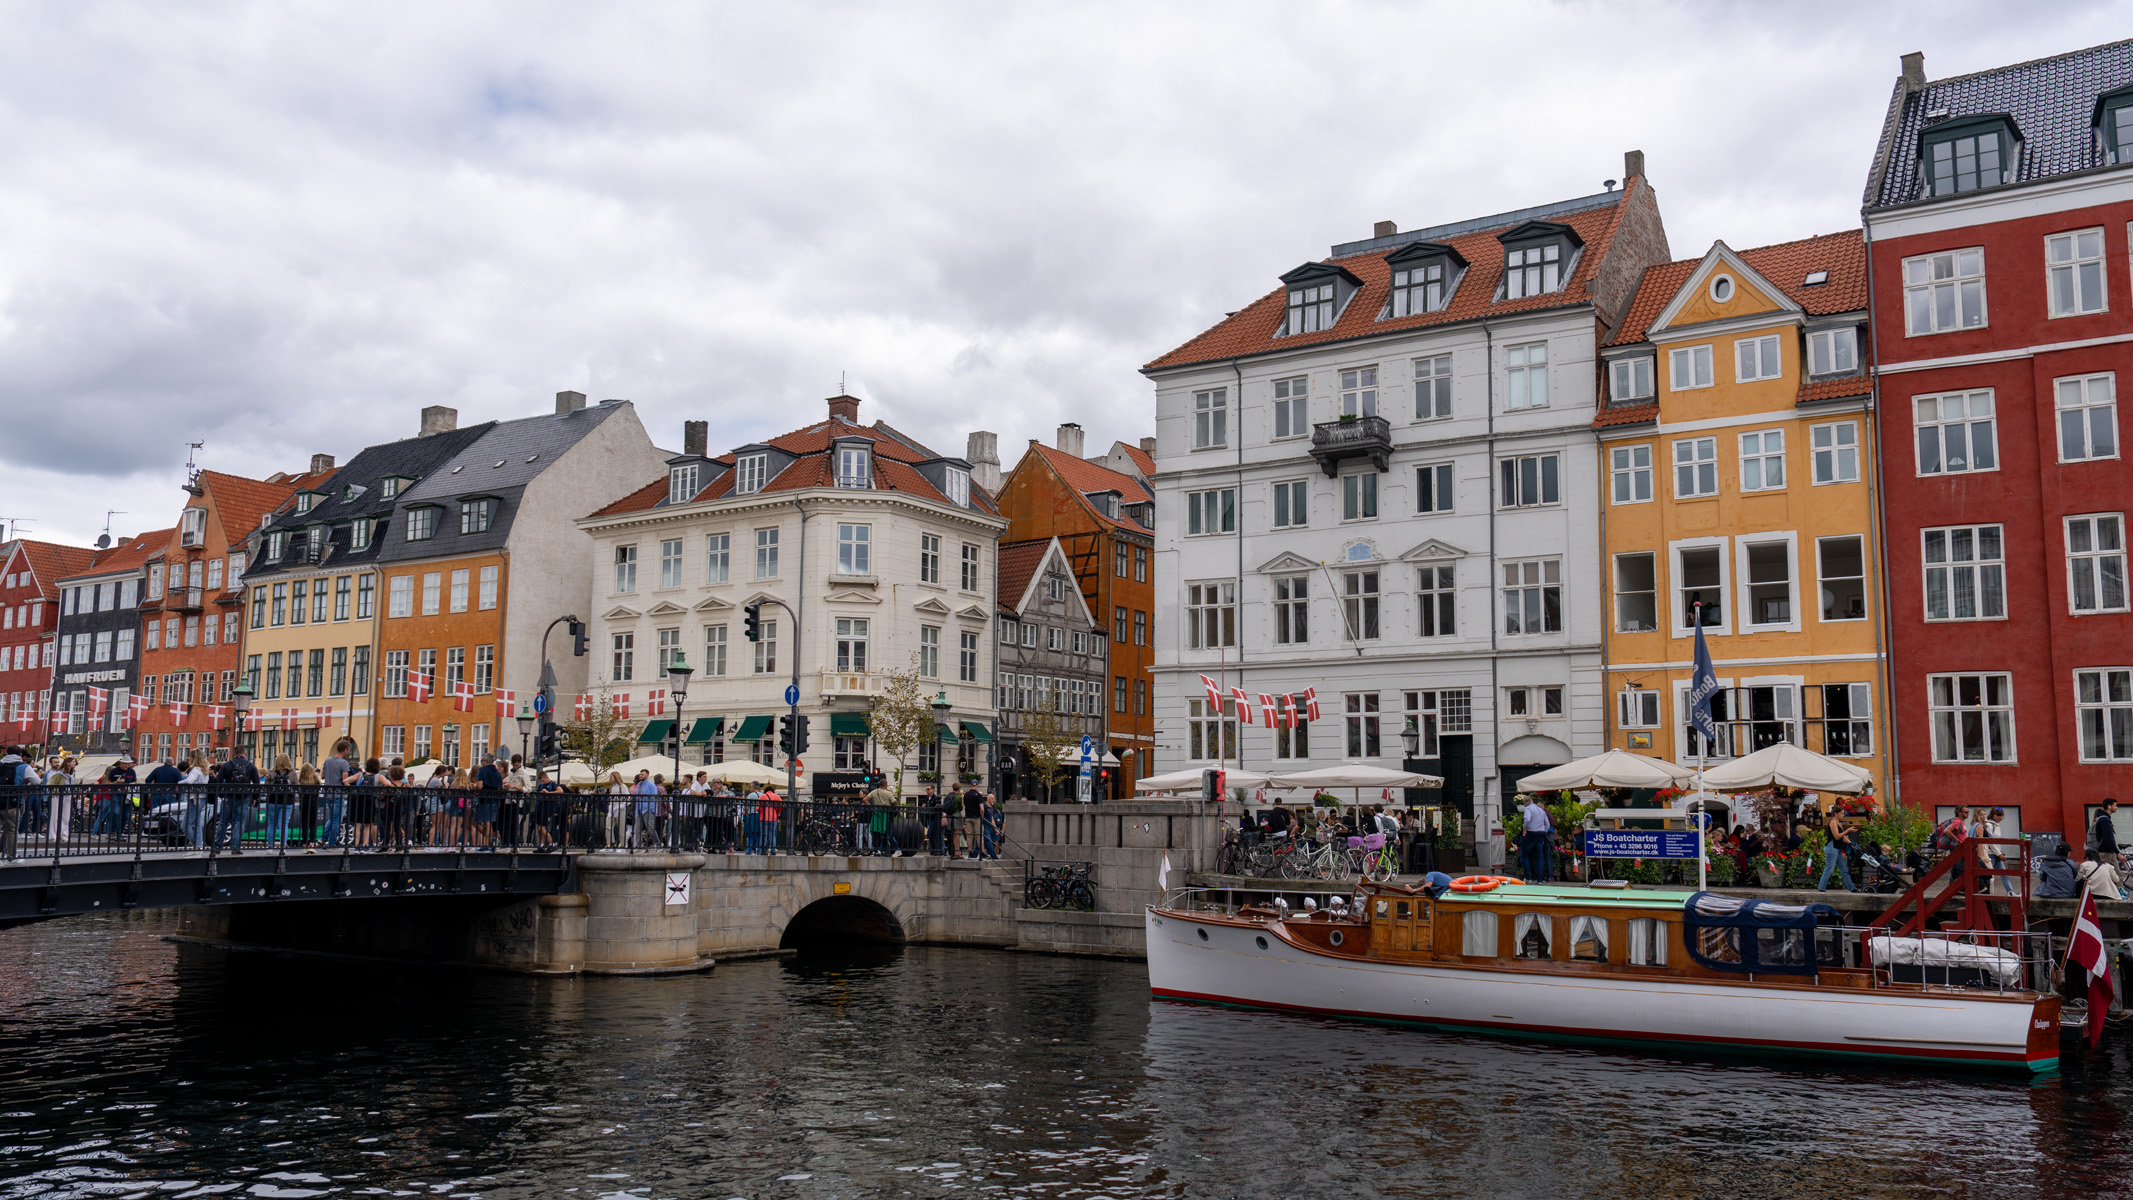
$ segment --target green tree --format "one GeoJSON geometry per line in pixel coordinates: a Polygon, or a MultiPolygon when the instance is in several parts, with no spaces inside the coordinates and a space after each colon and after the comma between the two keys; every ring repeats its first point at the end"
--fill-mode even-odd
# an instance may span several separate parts
{"type": "Polygon", "coordinates": [[[1041,705],[1026,713],[1019,725],[1027,774],[1041,791],[1034,799],[1049,800],[1058,781],[1072,770],[1078,770],[1078,758],[1073,757],[1080,741],[1073,718],[1059,710],[1055,694],[1048,687],[1041,690],[1041,705]]]}
{"type": "Polygon", "coordinates": [[[624,719],[615,715],[612,701],[613,689],[606,685],[600,685],[589,692],[593,701],[590,717],[581,721],[573,717],[560,723],[565,754],[585,762],[601,775],[610,767],[629,758],[636,739],[645,723],[624,719]]]}
{"type": "Polygon", "coordinates": [[[869,714],[870,731],[878,748],[891,761],[893,773],[892,790],[903,796],[903,778],[909,755],[919,746],[936,738],[932,698],[918,672],[916,655],[907,669],[886,669],[876,672],[882,684],[881,691],[873,698],[869,714]]]}

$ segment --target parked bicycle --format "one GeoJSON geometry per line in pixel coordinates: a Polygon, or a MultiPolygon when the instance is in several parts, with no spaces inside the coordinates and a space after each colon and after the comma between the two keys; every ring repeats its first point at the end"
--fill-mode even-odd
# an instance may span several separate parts
{"type": "Polygon", "coordinates": [[[1095,897],[1090,879],[1093,863],[1066,863],[1042,868],[1031,867],[1034,872],[1025,883],[1025,908],[1090,911],[1095,910],[1095,897]]]}

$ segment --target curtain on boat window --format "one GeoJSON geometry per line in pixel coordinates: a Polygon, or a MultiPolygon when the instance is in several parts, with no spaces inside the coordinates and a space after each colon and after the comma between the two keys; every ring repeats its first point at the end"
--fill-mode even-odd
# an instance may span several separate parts
{"type": "Polygon", "coordinates": [[[1466,912],[1462,917],[1462,954],[1467,956],[1494,957],[1498,955],[1498,918],[1496,912],[1483,910],[1466,912]]]}
{"type": "Polygon", "coordinates": [[[1633,918],[1628,922],[1629,944],[1628,962],[1633,965],[1666,966],[1666,942],[1664,924],[1658,918],[1633,918]]]}
{"type": "Polygon", "coordinates": [[[1514,916],[1514,936],[1515,956],[1521,958],[1547,959],[1552,957],[1553,934],[1552,917],[1531,913],[1521,913],[1514,916]]]}
{"type": "Polygon", "coordinates": [[[1573,915],[1570,920],[1571,958],[1576,961],[1608,962],[1608,927],[1605,917],[1589,915],[1573,915]]]}

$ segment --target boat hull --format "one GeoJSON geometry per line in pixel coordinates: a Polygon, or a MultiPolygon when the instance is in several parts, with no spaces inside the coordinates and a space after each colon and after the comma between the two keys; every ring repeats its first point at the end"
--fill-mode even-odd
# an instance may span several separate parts
{"type": "Polygon", "coordinates": [[[2055,1069],[2059,1051],[2057,997],[2022,999],[1900,989],[1867,990],[1594,975],[1563,975],[1353,958],[1316,952],[1255,923],[1151,909],[1147,915],[1147,957],[1152,993],[1160,998],[1559,1041],[1622,1043],[1779,1057],[1822,1056],[2035,1071],[2055,1069]]]}

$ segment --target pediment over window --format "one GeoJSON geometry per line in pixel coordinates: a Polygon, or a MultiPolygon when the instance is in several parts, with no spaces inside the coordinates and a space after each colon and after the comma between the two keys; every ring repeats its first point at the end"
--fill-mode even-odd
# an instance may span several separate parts
{"type": "Polygon", "coordinates": [[[984,622],[991,620],[990,615],[984,607],[973,604],[959,610],[954,614],[959,618],[984,622]]]}
{"type": "Polygon", "coordinates": [[[1498,241],[1507,247],[1530,242],[1560,239],[1573,248],[1582,246],[1582,240],[1572,226],[1559,223],[1534,220],[1525,222],[1498,235],[1498,241]]]}
{"type": "Polygon", "coordinates": [[[912,606],[918,611],[936,615],[949,615],[952,611],[946,603],[937,597],[929,597],[912,606]]]}
{"type": "Polygon", "coordinates": [[[1428,539],[1401,555],[1399,561],[1414,562],[1461,558],[1465,557],[1468,552],[1452,544],[1436,539],[1428,539]]]}
{"type": "Polygon", "coordinates": [[[735,607],[731,601],[717,596],[709,596],[694,606],[696,611],[706,611],[727,610],[735,607]]]}
{"type": "Polygon", "coordinates": [[[1406,244],[1385,255],[1385,261],[1397,267],[1411,263],[1436,259],[1443,259],[1462,269],[1468,265],[1467,261],[1459,251],[1449,244],[1424,241],[1419,241],[1406,244]]]}
{"type": "Polygon", "coordinates": [[[616,606],[602,615],[607,619],[631,619],[641,617],[643,613],[625,606],[616,606]]]}
{"type": "Polygon", "coordinates": [[[1260,566],[1257,571],[1262,574],[1287,574],[1318,569],[1318,563],[1291,552],[1283,552],[1260,566]]]}
{"type": "Polygon", "coordinates": [[[1362,286],[1361,280],[1343,267],[1326,262],[1308,262],[1280,276],[1287,290],[1287,313],[1281,331],[1282,337],[1330,330],[1362,286]]]}
{"type": "Polygon", "coordinates": [[[848,588],[842,588],[830,592],[825,599],[830,603],[848,603],[879,604],[883,603],[879,596],[870,591],[848,588]]]}
{"type": "Polygon", "coordinates": [[[656,617],[661,616],[680,615],[686,612],[687,610],[669,601],[662,601],[648,609],[649,614],[656,617]]]}

